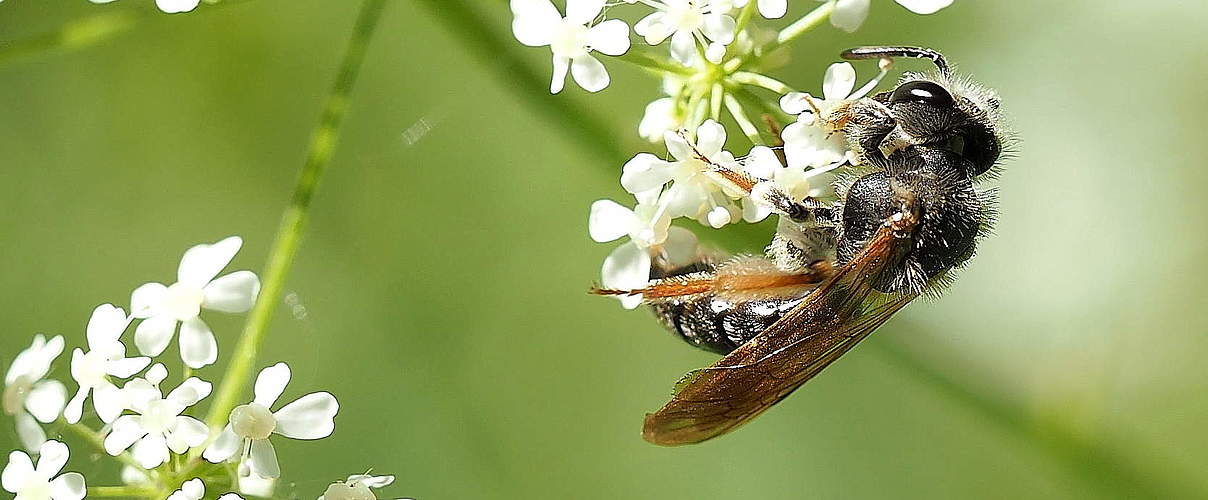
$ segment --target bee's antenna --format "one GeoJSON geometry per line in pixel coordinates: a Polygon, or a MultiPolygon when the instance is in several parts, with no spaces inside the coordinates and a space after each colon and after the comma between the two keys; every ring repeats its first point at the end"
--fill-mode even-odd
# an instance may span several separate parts
{"type": "Polygon", "coordinates": [[[944,56],[935,50],[921,47],[901,46],[865,46],[845,50],[840,54],[843,59],[855,60],[902,57],[927,59],[933,62],[942,74],[950,75],[950,68],[944,56]]]}

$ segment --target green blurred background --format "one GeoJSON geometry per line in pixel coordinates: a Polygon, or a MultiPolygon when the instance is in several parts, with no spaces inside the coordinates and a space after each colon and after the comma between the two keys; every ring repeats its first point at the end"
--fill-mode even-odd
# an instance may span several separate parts
{"type": "MultiPolygon", "coordinates": [[[[631,66],[611,64],[612,87],[589,97],[571,83],[561,96],[545,96],[549,49],[527,49],[511,40],[505,1],[393,0],[372,44],[339,147],[313,207],[313,219],[258,366],[286,359],[296,374],[284,397],[328,389],[342,402],[335,435],[316,442],[277,440],[285,480],[278,492],[313,499],[331,481],[368,468],[400,478],[382,497],[449,498],[995,498],[1208,497],[1208,344],[1203,262],[1208,241],[1204,133],[1208,55],[1202,24],[1208,3],[1170,0],[1146,2],[961,0],[936,16],[914,16],[888,0],[875,0],[868,24],[851,36],[825,26],[794,44],[794,60],[776,76],[817,93],[823,70],[842,48],[872,42],[934,46],[999,93],[1023,144],[1001,180],[1002,220],[968,271],[940,301],[913,305],[801,391],[740,432],[699,446],[664,450],[638,436],[643,413],[661,406],[678,376],[715,359],[665,334],[649,316],[585,294],[610,247],[586,237],[587,206],[598,197],[624,198],[617,179],[623,155],[649,149],[634,133],[644,104],[657,96],[657,84],[631,66]],[[600,117],[617,154],[581,143],[580,112],[600,117]],[[453,19],[461,5],[488,22],[490,31],[468,30],[453,19]],[[467,45],[466,33],[502,41],[467,45]],[[541,76],[535,94],[524,72],[541,76]]],[[[128,307],[129,292],[142,282],[171,280],[184,248],[237,233],[247,241],[233,267],[260,270],[357,11],[353,0],[257,0],[175,16],[160,15],[149,0],[123,0],[103,7],[76,0],[9,0],[0,5],[0,253],[4,257],[0,351],[6,364],[35,332],[61,333],[80,346],[89,311],[103,301],[128,307]],[[32,50],[19,43],[105,12],[129,17],[133,24],[111,38],[73,50],[32,50]]],[[[734,250],[758,250],[771,235],[768,225],[701,235],[734,250]]],[[[210,315],[223,354],[202,376],[218,377],[244,317],[210,315]]],[[[72,469],[103,475],[113,472],[76,445],[72,469]]],[[[0,448],[15,448],[15,436],[6,420],[0,448]]],[[[794,0],[791,15],[817,4],[794,0]]],[[[66,378],[66,355],[54,373],[66,378]]]]}

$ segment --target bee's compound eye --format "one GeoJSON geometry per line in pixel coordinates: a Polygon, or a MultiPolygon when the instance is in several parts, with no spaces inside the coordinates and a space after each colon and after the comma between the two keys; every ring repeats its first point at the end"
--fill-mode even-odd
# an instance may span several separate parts
{"type": "Polygon", "coordinates": [[[910,81],[900,85],[894,90],[889,102],[893,104],[907,102],[921,103],[937,107],[952,107],[953,99],[950,93],[940,85],[929,81],[910,81]]]}

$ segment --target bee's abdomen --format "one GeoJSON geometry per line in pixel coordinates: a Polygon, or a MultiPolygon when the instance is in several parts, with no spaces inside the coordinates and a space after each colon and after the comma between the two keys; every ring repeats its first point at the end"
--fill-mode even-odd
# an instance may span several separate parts
{"type": "Polygon", "coordinates": [[[722,354],[728,353],[760,333],[801,302],[803,298],[778,298],[755,300],[733,301],[710,294],[703,294],[654,304],[650,306],[661,323],[688,343],[702,349],[722,354]]]}

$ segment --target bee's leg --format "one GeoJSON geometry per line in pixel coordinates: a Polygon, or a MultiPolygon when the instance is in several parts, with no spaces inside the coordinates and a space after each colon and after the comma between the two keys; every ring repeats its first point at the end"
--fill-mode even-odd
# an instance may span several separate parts
{"type": "Polygon", "coordinates": [[[887,166],[888,162],[886,152],[881,149],[887,139],[899,126],[887,107],[882,103],[872,98],[863,98],[852,103],[841,112],[842,129],[847,137],[855,153],[862,159],[864,163],[883,168],[887,166]]]}
{"type": "Polygon", "coordinates": [[[769,182],[760,182],[744,174],[714,163],[706,173],[715,181],[772,208],[775,213],[786,217],[797,223],[822,226],[833,226],[837,208],[830,206],[826,206],[814,199],[808,198],[799,202],[769,182]]]}

